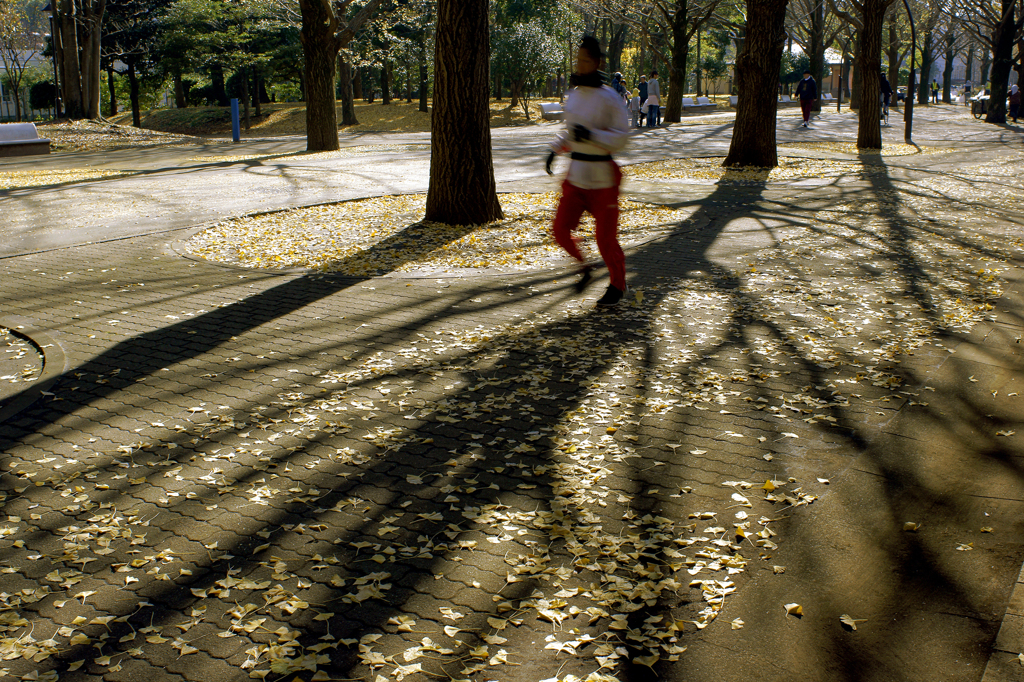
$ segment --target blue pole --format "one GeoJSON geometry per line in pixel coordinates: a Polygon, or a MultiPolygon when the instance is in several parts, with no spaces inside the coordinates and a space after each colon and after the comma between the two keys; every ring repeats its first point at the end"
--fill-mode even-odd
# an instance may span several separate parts
{"type": "Polygon", "coordinates": [[[235,98],[231,100],[232,137],[234,143],[240,142],[240,128],[239,105],[239,100],[235,98]]]}

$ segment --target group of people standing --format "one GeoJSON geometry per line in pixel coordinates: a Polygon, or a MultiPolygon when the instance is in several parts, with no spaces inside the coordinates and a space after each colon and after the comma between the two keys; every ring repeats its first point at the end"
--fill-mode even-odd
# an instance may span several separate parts
{"type": "Polygon", "coordinates": [[[615,73],[612,78],[611,87],[619,94],[631,116],[631,127],[636,128],[645,127],[656,127],[661,123],[660,114],[661,110],[660,103],[661,94],[657,70],[652,70],[649,77],[642,74],[636,86],[631,92],[625,85],[623,75],[619,72],[615,73]]]}

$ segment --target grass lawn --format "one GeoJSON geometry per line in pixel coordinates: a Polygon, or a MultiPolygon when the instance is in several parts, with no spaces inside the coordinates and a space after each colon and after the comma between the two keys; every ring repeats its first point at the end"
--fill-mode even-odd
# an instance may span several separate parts
{"type": "MultiPolygon", "coordinates": [[[[204,136],[226,136],[231,134],[230,107],[191,107],[184,109],[155,109],[142,113],[142,128],[168,133],[204,136]]],[[[339,127],[342,132],[425,132],[430,130],[430,114],[419,111],[418,100],[409,103],[393,99],[391,104],[356,102],[355,110],[359,125],[339,127]]],[[[250,109],[250,129],[243,132],[243,136],[269,136],[305,133],[305,119],[306,109],[304,103],[263,104],[261,117],[255,117],[254,109],[250,109]]],[[[510,108],[509,99],[490,102],[492,127],[518,126],[533,124],[540,120],[539,103],[552,100],[536,100],[530,102],[530,120],[526,118],[521,106],[510,108]]],[[[122,125],[131,125],[131,112],[124,112],[111,120],[122,125]]]]}

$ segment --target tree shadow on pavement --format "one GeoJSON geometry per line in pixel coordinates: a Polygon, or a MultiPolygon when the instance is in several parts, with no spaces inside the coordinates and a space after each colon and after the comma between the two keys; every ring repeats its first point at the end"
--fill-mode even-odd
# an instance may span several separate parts
{"type": "MultiPolygon", "coordinates": [[[[808,238],[795,246],[785,231],[814,218],[794,201],[765,199],[765,187],[721,184],[701,204],[691,226],[630,251],[629,262],[643,264],[630,282],[640,294],[614,312],[574,308],[567,283],[542,274],[515,277],[512,292],[486,281],[435,296],[416,291],[389,304],[356,302],[352,279],[298,277],[217,309],[125,341],[80,367],[67,383],[81,387],[5,426],[7,512],[28,515],[34,503],[54,510],[33,521],[25,550],[61,553],[69,606],[93,604],[118,620],[83,625],[117,660],[187,671],[187,678],[246,679],[257,650],[260,670],[273,660],[280,674],[327,672],[329,677],[419,676],[416,665],[451,676],[533,680],[571,672],[583,676],[603,665],[625,679],[712,677],[677,649],[729,631],[717,616],[734,598],[759,603],[773,545],[794,544],[811,572],[827,563],[805,540],[808,493],[785,487],[791,475],[807,482],[824,467],[841,473],[873,450],[897,411],[883,402],[888,419],[872,421],[838,386],[834,369],[851,350],[825,341],[815,323],[830,311],[839,338],[861,339],[833,308],[845,305],[819,269],[832,267],[808,238]],[[43,479],[31,460],[46,437],[71,442],[75,431],[101,438],[97,462],[43,479]],[[729,224],[745,220],[761,225],[784,255],[762,275],[750,252],[712,254],[729,224]],[[748,539],[735,534],[734,517],[756,494],[735,482],[776,480],[793,502],[770,506],[771,522],[750,522],[748,539]],[[245,346],[275,343],[273,323],[293,341],[279,359],[240,354],[245,346]],[[100,545],[90,526],[129,528],[131,537],[100,545]],[[161,642],[117,641],[151,625],[161,642]],[[689,575],[734,585],[736,598],[721,584],[688,586],[689,575]],[[353,324],[339,330],[339,308],[353,324]],[[159,373],[178,366],[176,382],[159,373]],[[89,590],[110,602],[90,602],[89,590]],[[56,488],[70,495],[54,502],[56,488]]],[[[906,235],[891,251],[904,270],[907,296],[933,322],[937,306],[921,304],[927,287],[906,235]]],[[[842,652],[831,673],[866,656],[820,635],[792,648],[842,652]]],[[[910,485],[878,490],[879,515],[899,517],[910,485]]],[[[856,381],[914,383],[903,366],[882,372],[876,365],[856,381]]],[[[941,584],[948,609],[973,604],[952,575],[941,584]]],[[[941,574],[935,548],[911,553],[913,571],[941,574]]],[[[40,601],[39,616],[59,620],[54,591],[40,601]]],[[[887,398],[889,386],[856,386],[872,402],[887,398]]],[[[83,644],[60,655],[67,662],[90,655],[83,644]]],[[[0,558],[24,563],[18,547],[0,558]]],[[[82,669],[103,675],[103,664],[82,669]]]]}

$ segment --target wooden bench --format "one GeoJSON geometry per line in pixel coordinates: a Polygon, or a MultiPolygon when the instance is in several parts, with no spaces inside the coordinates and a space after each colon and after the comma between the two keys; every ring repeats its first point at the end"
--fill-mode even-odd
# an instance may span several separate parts
{"type": "Polygon", "coordinates": [[[39,138],[35,123],[12,123],[8,124],[0,124],[0,157],[50,154],[50,139],[39,138]]]}
{"type": "Polygon", "coordinates": [[[706,97],[698,97],[696,101],[689,97],[684,97],[682,100],[682,107],[685,112],[694,112],[713,111],[717,106],[706,97]]]}
{"type": "Polygon", "coordinates": [[[564,112],[560,103],[541,103],[540,106],[542,118],[544,120],[562,120],[564,117],[564,112]]]}

